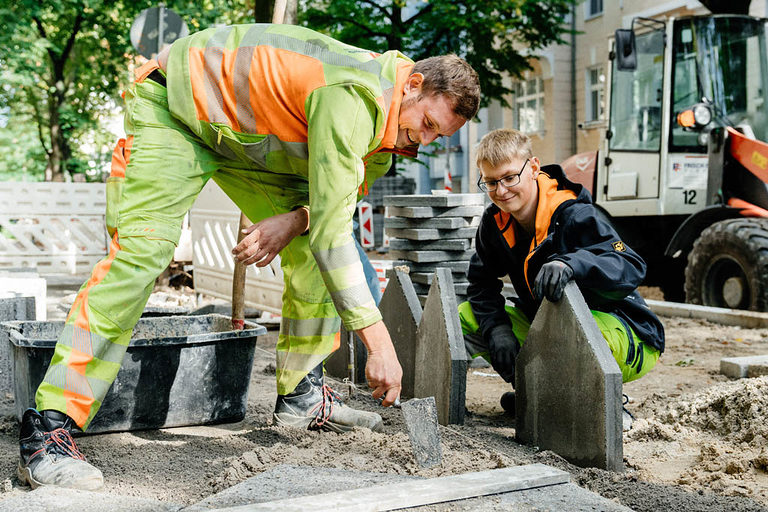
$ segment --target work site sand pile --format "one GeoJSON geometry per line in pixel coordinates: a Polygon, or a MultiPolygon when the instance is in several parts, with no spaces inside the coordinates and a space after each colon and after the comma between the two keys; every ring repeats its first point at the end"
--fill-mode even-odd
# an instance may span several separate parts
{"type": "MultiPolygon", "coordinates": [[[[768,376],[727,382],[713,386],[698,392],[685,394],[671,399],[665,405],[658,407],[652,416],[636,421],[628,437],[634,441],[647,442],[651,446],[660,441],[672,443],[672,448],[659,451],[659,458],[692,456],[697,459],[694,467],[681,471],[676,483],[698,489],[717,490],[725,494],[749,496],[765,498],[765,485],[768,480],[768,376]],[[693,453],[688,449],[695,447],[693,453]]],[[[649,397],[650,402],[658,397],[649,397]]]]}

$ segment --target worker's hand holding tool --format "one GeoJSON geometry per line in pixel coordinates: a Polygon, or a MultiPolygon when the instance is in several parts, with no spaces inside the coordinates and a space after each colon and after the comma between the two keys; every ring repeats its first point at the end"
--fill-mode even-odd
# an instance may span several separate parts
{"type": "Polygon", "coordinates": [[[494,327],[490,332],[489,341],[489,349],[492,367],[506,382],[514,384],[515,366],[516,358],[520,350],[520,346],[511,325],[507,324],[503,324],[494,327]]]}
{"type": "Polygon", "coordinates": [[[563,262],[558,260],[554,260],[543,265],[540,270],[534,282],[534,293],[539,300],[543,300],[544,297],[554,302],[559,301],[562,297],[566,285],[571,279],[573,275],[573,271],[570,266],[563,262]]]}
{"type": "Polygon", "coordinates": [[[383,322],[381,321],[357,331],[366,346],[368,354],[365,372],[369,387],[373,389],[372,396],[376,399],[382,399],[382,405],[386,407],[393,405],[398,401],[401,392],[402,370],[388,332],[383,322]]]}
{"type": "Polygon", "coordinates": [[[232,251],[237,260],[245,265],[255,264],[259,267],[263,267],[269,264],[282,249],[295,237],[306,231],[309,221],[308,212],[304,207],[290,212],[273,216],[251,225],[242,231],[247,235],[232,251]]]}

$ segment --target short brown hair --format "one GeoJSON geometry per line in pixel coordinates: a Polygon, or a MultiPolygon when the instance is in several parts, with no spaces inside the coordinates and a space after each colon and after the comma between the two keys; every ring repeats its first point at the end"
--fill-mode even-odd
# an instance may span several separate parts
{"type": "Polygon", "coordinates": [[[532,148],[531,139],[526,135],[519,131],[511,129],[498,129],[490,132],[483,136],[477,148],[476,164],[479,168],[484,161],[493,167],[501,165],[510,161],[515,158],[528,159],[532,157],[532,148]]]}
{"type": "Polygon", "coordinates": [[[476,115],[479,108],[480,94],[479,78],[474,69],[463,59],[454,54],[425,58],[416,62],[411,73],[421,73],[424,77],[422,84],[422,94],[429,96],[436,95],[445,95],[454,103],[454,113],[468,120],[472,119],[476,115]]]}

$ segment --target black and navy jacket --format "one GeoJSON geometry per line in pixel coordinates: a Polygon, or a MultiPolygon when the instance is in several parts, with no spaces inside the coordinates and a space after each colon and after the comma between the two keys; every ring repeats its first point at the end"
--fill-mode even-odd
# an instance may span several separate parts
{"type": "Polygon", "coordinates": [[[646,265],[642,258],[622,241],[612,226],[594,206],[589,192],[581,185],[569,181],[559,165],[543,166],[537,178],[539,193],[534,236],[527,235],[513,217],[492,204],[484,211],[476,237],[476,252],[471,259],[468,275],[468,298],[483,336],[487,340],[492,327],[509,322],[502,293],[502,276],[508,275],[519,297],[515,304],[532,322],[541,301],[534,297],[532,291],[535,279],[543,264],[555,260],[566,262],[573,270],[573,278],[579,287],[590,309],[609,313],[617,317],[625,327],[631,327],[642,341],[664,352],[664,327],[636,290],[645,277],[646,265]]]}

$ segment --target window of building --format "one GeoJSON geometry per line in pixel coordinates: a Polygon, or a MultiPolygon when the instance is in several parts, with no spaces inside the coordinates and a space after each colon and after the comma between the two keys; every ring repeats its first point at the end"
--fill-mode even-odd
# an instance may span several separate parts
{"type": "Polygon", "coordinates": [[[544,94],[542,81],[540,77],[535,77],[523,81],[517,82],[515,88],[515,120],[516,128],[524,133],[544,132],[544,121],[543,117],[544,105],[544,94]]]}
{"type": "Polygon", "coordinates": [[[586,122],[595,122],[603,119],[603,94],[605,77],[602,66],[597,66],[587,69],[586,77],[586,84],[585,88],[586,92],[586,122]]]}
{"type": "Polygon", "coordinates": [[[585,19],[589,19],[603,14],[603,0],[585,0],[585,7],[586,11],[585,15],[585,19]]]}

